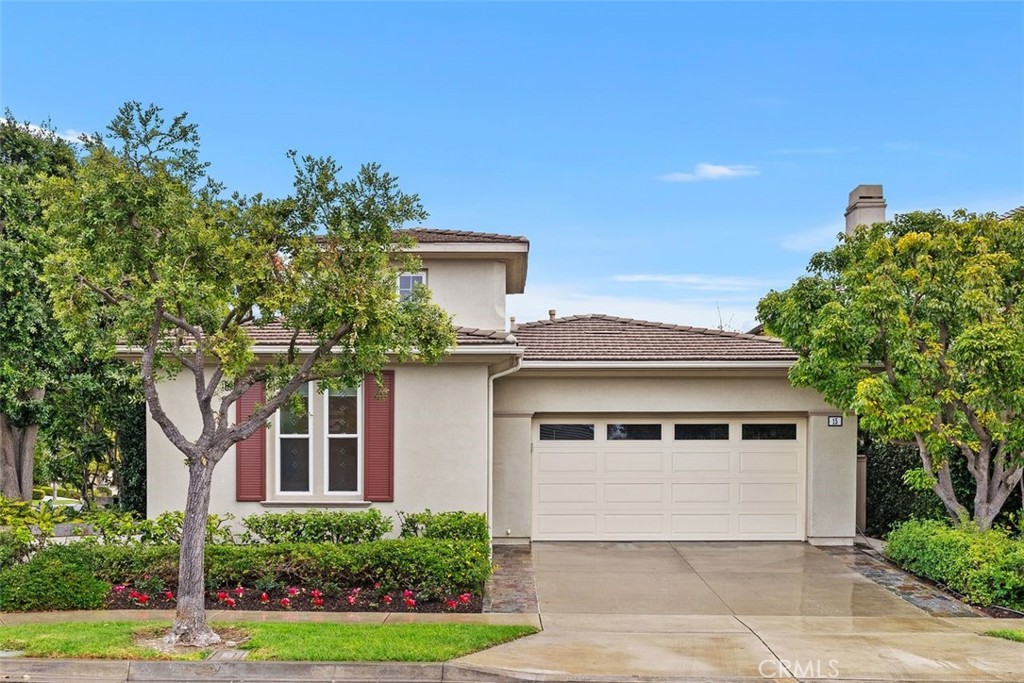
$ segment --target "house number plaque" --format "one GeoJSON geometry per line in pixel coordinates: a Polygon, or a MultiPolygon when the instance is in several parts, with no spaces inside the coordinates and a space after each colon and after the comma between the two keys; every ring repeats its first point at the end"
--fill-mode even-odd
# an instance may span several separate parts
{"type": "Polygon", "coordinates": [[[843,416],[828,416],[827,421],[828,419],[828,427],[841,427],[843,424],[843,416]]]}

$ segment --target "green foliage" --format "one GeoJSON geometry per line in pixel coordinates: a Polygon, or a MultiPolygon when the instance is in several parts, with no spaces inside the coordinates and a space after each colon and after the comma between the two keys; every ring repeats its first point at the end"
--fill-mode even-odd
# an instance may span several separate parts
{"type": "Polygon", "coordinates": [[[985,487],[972,514],[982,527],[990,524],[1004,498],[1020,479],[1024,453],[1024,215],[1001,220],[993,214],[977,215],[959,211],[948,217],[938,212],[903,214],[891,222],[859,227],[852,235],[841,235],[838,247],[812,257],[807,275],[783,292],[772,292],[762,299],[757,310],[766,327],[799,354],[789,376],[794,385],[814,387],[833,405],[858,412],[861,426],[881,440],[919,443],[922,447],[922,467],[937,483],[934,488],[954,518],[964,511],[945,475],[949,460],[963,458],[975,469],[976,486],[985,487]]]}
{"type": "Polygon", "coordinates": [[[118,418],[115,428],[120,455],[114,477],[118,487],[118,507],[123,511],[129,512],[141,519],[147,516],[146,502],[147,498],[146,427],[146,401],[139,400],[125,408],[118,418]]]}
{"type": "Polygon", "coordinates": [[[458,511],[441,512],[435,513],[428,510],[420,513],[398,513],[401,524],[400,536],[404,538],[411,537],[471,541],[489,543],[491,538],[487,519],[483,514],[458,511]]]}
{"type": "Polygon", "coordinates": [[[96,578],[85,565],[53,557],[44,550],[39,552],[29,562],[11,567],[0,572],[0,611],[26,611],[96,609],[102,608],[110,585],[96,578]]]}
{"type": "Polygon", "coordinates": [[[946,523],[934,520],[912,520],[897,527],[889,534],[885,550],[887,556],[908,570],[943,584],[964,595],[969,602],[984,606],[995,604],[1020,610],[1024,608],[1024,539],[1012,538],[1003,530],[980,531],[971,524],[952,527],[946,523]]]}
{"type": "MultiPolygon", "coordinates": [[[[181,542],[184,514],[179,511],[165,512],[153,519],[137,519],[129,512],[110,510],[91,512],[82,516],[81,520],[88,526],[86,540],[101,542],[106,545],[176,545],[181,542]]],[[[230,524],[234,517],[231,513],[223,515],[210,514],[207,518],[206,542],[229,544],[235,542],[230,524]]]]}
{"type": "Polygon", "coordinates": [[[247,516],[242,521],[248,541],[263,543],[337,543],[348,544],[379,540],[392,530],[392,519],[383,515],[378,509],[372,508],[364,511],[350,512],[333,512],[317,510],[308,510],[304,512],[264,513],[247,516]]]}
{"type": "Polygon", "coordinates": [[[0,530],[0,570],[2,570],[20,563],[27,559],[32,547],[31,539],[26,539],[24,535],[8,529],[9,530],[0,530]]]}
{"type": "MultiPolygon", "coordinates": [[[[488,544],[473,542],[412,538],[385,540],[347,545],[323,544],[270,544],[249,546],[211,545],[206,547],[205,569],[210,582],[221,586],[244,585],[322,585],[371,586],[378,581],[387,589],[409,588],[425,599],[467,591],[480,592],[491,571],[488,544]]],[[[147,575],[168,585],[176,585],[178,572],[178,547],[173,545],[132,546],[75,543],[48,547],[36,555],[64,564],[86,567],[98,578],[111,584],[132,581],[147,575]]]]}

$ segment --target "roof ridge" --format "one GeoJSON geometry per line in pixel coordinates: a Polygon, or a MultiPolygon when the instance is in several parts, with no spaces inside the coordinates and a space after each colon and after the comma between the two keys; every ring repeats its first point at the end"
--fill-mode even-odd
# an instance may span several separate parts
{"type": "Polygon", "coordinates": [[[423,226],[417,226],[410,228],[401,228],[396,231],[401,233],[412,232],[427,232],[441,235],[491,238],[529,242],[525,236],[501,233],[442,228],[434,228],[423,226]]]}
{"type": "Polygon", "coordinates": [[[670,330],[693,332],[713,336],[760,340],[780,344],[781,340],[773,337],[720,329],[650,321],[640,319],[626,318],[600,313],[589,313],[538,320],[518,324],[516,328],[535,328],[580,320],[599,320],[644,326],[670,330]]]}

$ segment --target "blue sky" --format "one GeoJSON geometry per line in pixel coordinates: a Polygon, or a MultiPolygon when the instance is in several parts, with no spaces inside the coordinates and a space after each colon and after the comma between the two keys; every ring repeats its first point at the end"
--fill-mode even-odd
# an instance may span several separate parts
{"type": "Polygon", "coordinates": [[[812,251],[829,247],[840,230],[848,192],[859,183],[884,183],[890,213],[931,208],[1005,211],[1024,202],[1024,3],[503,3],[61,3],[4,1],[0,7],[0,102],[22,120],[50,120],[61,132],[101,130],[124,100],[155,102],[171,113],[187,110],[200,127],[213,175],[239,191],[283,195],[291,182],[285,150],[333,156],[351,169],[372,160],[399,176],[404,190],[419,193],[430,214],[429,226],[527,235],[532,244],[527,294],[510,298],[510,313],[524,320],[544,317],[550,307],[562,314],[596,312],[681,323],[745,329],[753,324],[756,301],[767,289],[784,287],[802,272],[812,251]]]}

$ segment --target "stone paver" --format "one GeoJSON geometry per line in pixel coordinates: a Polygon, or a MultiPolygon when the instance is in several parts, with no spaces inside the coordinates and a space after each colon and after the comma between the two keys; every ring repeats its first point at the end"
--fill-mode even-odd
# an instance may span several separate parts
{"type": "Polygon", "coordinates": [[[527,544],[522,545],[497,545],[493,547],[493,561],[496,567],[486,586],[483,609],[484,613],[538,613],[538,606],[531,555],[531,547],[527,544]]]}

